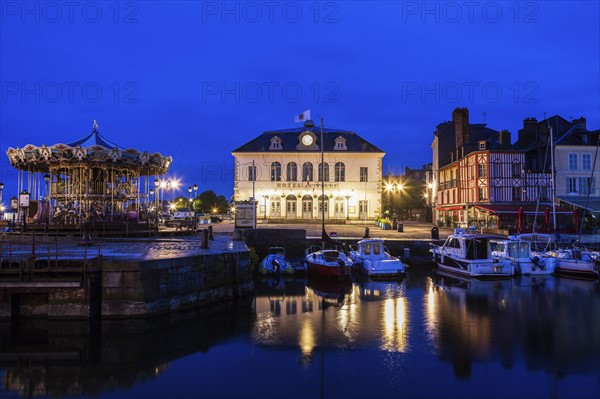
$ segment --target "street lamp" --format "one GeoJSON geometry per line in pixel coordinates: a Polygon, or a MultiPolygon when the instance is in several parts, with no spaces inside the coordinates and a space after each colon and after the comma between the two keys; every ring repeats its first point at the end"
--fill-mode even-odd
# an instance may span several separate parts
{"type": "Polygon", "coordinates": [[[155,198],[154,196],[155,204],[155,217],[157,228],[158,228],[159,217],[158,216],[158,208],[159,192],[161,183],[159,180],[155,180],[154,182],[155,190],[155,198]]]}
{"type": "Polygon", "coordinates": [[[346,204],[347,218],[345,219],[349,220],[349,199],[352,197],[349,195],[345,195],[346,200],[346,204]]]}
{"type": "Polygon", "coordinates": [[[192,205],[192,195],[193,187],[191,186],[188,187],[189,199],[189,207],[190,217],[191,219],[192,205]]]}
{"type": "MultiPolygon", "coordinates": [[[[399,196],[399,205],[401,202],[401,195],[404,188],[404,185],[402,183],[398,183],[400,184],[397,184],[397,189],[399,196]]],[[[402,220],[402,217],[399,219],[402,220]]]]}

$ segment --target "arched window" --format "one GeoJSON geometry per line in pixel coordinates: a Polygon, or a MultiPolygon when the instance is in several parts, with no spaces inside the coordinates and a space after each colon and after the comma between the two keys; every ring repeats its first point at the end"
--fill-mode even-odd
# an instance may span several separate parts
{"type": "Polygon", "coordinates": [[[345,180],[345,167],[344,163],[340,162],[335,163],[335,181],[338,182],[344,182],[345,180]]]}
{"type": "Polygon", "coordinates": [[[281,164],[278,162],[273,162],[271,165],[271,181],[281,181],[281,164]]]}
{"type": "Polygon", "coordinates": [[[313,181],[313,167],[312,163],[308,162],[307,162],[303,164],[302,182],[303,181],[313,181]]]}
{"type": "Polygon", "coordinates": [[[297,165],[295,162],[291,162],[287,164],[286,173],[286,180],[289,181],[297,181],[297,165]]]}
{"type": "Polygon", "coordinates": [[[319,177],[319,181],[324,181],[329,181],[329,166],[327,163],[321,164],[320,162],[319,166],[319,170],[318,173],[319,177]],[[323,179],[322,173],[324,176],[324,180],[323,179]],[[323,169],[322,167],[323,165],[323,169]]]}

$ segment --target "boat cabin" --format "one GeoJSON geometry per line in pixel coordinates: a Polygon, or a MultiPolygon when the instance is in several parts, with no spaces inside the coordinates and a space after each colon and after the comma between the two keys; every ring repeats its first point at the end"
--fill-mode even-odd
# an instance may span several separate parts
{"type": "Polygon", "coordinates": [[[386,249],[384,245],[384,240],[362,240],[358,242],[358,247],[357,251],[359,256],[364,258],[365,257],[378,257],[385,256],[386,249]]]}
{"type": "Polygon", "coordinates": [[[530,242],[516,241],[503,240],[498,242],[497,242],[495,246],[492,251],[492,255],[503,258],[523,259],[531,256],[530,246],[530,242]]]}
{"type": "Polygon", "coordinates": [[[444,249],[455,256],[470,260],[486,259],[490,259],[491,249],[490,240],[493,238],[489,236],[469,235],[450,235],[442,247],[444,249]]]}

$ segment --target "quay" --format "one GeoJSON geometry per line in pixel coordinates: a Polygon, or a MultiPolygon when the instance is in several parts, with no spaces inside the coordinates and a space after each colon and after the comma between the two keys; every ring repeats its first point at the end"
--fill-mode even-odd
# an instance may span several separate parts
{"type": "Polygon", "coordinates": [[[46,317],[50,319],[71,319],[149,317],[251,295],[253,291],[249,250],[243,242],[232,240],[230,236],[216,235],[203,250],[201,236],[193,235],[183,238],[109,240],[83,243],[71,238],[24,236],[0,236],[0,319],[15,319],[33,317],[46,317]]]}

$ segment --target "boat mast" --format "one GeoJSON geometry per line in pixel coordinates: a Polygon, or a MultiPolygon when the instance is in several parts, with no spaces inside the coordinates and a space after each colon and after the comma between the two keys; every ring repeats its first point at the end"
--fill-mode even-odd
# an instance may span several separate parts
{"type": "Polygon", "coordinates": [[[554,147],[553,132],[553,128],[548,124],[550,134],[551,154],[551,176],[552,196],[553,218],[553,229],[556,234],[556,214],[555,191],[555,176],[554,153],[554,147]]]}
{"type": "MultiPolygon", "coordinates": [[[[320,119],[320,133],[321,155],[321,186],[322,190],[321,201],[322,225],[322,241],[326,237],[325,224],[324,193],[324,183],[325,179],[324,172],[324,138],[323,130],[324,132],[323,123],[323,116],[320,119]]],[[[325,242],[323,241],[322,244],[322,248],[324,249],[325,242]]]]}

